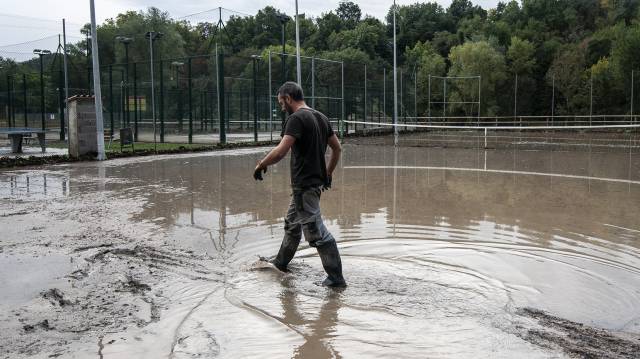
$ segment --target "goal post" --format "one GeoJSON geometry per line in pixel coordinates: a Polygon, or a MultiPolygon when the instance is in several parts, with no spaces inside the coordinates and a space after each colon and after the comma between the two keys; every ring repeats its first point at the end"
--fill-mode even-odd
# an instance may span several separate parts
{"type": "Polygon", "coordinates": [[[434,118],[438,118],[446,121],[452,109],[458,109],[462,108],[466,113],[473,113],[466,117],[475,118],[479,121],[481,114],[481,75],[471,76],[444,76],[428,75],[428,109],[427,114],[430,121],[434,118]],[[432,116],[432,106],[442,107],[442,116],[432,116]],[[438,83],[442,83],[440,91],[436,91],[438,83]],[[470,105],[470,110],[466,107],[470,105]]]}

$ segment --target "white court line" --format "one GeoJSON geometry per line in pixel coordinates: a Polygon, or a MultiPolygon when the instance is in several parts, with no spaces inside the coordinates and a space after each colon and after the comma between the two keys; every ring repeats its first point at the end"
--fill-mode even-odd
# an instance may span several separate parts
{"type": "Polygon", "coordinates": [[[443,170],[457,171],[476,172],[481,172],[506,174],[529,175],[551,177],[555,177],[573,179],[580,179],[601,181],[608,182],[614,182],[630,184],[640,184],[640,181],[622,179],[586,176],[561,174],[557,173],[550,173],[506,170],[497,170],[477,168],[442,167],[430,166],[344,166],[343,169],[410,169],[443,170]]]}

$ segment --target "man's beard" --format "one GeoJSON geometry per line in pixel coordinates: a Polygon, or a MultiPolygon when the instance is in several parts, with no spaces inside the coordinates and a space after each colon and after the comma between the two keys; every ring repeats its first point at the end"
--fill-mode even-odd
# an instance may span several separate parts
{"type": "Polygon", "coordinates": [[[290,105],[286,104],[285,103],[285,108],[287,115],[292,115],[293,113],[293,109],[290,105]]]}

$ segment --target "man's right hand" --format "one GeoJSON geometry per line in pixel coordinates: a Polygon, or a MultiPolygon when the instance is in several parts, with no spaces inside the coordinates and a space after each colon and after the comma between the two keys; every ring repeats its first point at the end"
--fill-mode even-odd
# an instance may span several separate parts
{"type": "Polygon", "coordinates": [[[253,177],[256,180],[258,180],[262,181],[263,179],[263,178],[262,174],[267,172],[267,168],[266,166],[262,166],[259,162],[254,170],[253,177]]]}

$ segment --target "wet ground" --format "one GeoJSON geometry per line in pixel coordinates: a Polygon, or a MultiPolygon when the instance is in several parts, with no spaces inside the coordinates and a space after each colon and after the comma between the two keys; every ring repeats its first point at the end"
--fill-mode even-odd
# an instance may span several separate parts
{"type": "Polygon", "coordinates": [[[258,358],[451,357],[637,357],[640,350],[640,155],[637,151],[537,151],[454,149],[347,145],[331,191],[323,193],[322,208],[327,225],[339,241],[348,288],[334,291],[315,284],[324,277],[316,251],[302,243],[287,275],[266,268],[256,259],[276,253],[283,233],[283,219],[289,200],[287,163],[269,169],[264,182],[253,182],[251,172],[263,149],[121,159],[0,172],[0,357],[129,358],[254,357],[258,358]]]}
{"type": "Polygon", "coordinates": [[[48,147],[44,153],[41,151],[41,147],[29,146],[23,146],[21,153],[16,153],[12,152],[12,148],[10,146],[4,146],[0,145],[0,157],[27,157],[32,156],[39,157],[57,155],[68,155],[68,149],[52,148],[48,147]]]}

